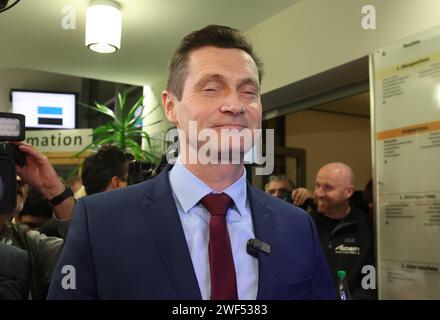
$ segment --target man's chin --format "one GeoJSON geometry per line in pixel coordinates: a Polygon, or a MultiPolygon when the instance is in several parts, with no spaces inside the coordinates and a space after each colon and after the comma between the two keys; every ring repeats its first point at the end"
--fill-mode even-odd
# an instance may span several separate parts
{"type": "Polygon", "coordinates": [[[320,213],[325,213],[328,209],[329,208],[328,205],[320,204],[318,202],[317,209],[320,213]]]}
{"type": "Polygon", "coordinates": [[[214,154],[216,154],[218,163],[225,164],[239,164],[242,162],[244,155],[243,151],[239,148],[235,149],[236,148],[221,148],[217,150],[215,151],[218,151],[214,154]]]}

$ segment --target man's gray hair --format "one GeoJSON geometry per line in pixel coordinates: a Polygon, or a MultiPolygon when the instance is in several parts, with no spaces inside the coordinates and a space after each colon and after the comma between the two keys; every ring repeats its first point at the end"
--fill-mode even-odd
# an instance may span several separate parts
{"type": "Polygon", "coordinates": [[[287,181],[289,184],[290,191],[293,191],[291,190],[295,189],[295,185],[292,181],[288,176],[284,174],[279,174],[281,175],[272,175],[270,176],[268,181],[265,186],[265,190],[267,193],[270,182],[275,181],[287,181]]]}

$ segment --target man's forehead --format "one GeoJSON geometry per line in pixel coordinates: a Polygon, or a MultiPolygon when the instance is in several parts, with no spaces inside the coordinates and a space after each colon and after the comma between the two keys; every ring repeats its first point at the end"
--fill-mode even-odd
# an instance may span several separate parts
{"type": "Polygon", "coordinates": [[[192,50],[189,54],[190,59],[192,58],[215,57],[226,55],[233,55],[238,58],[242,57],[241,58],[250,62],[253,62],[254,65],[256,65],[254,61],[250,55],[245,51],[241,49],[237,48],[224,48],[209,45],[205,46],[192,50]]]}
{"type": "Polygon", "coordinates": [[[316,182],[322,184],[326,184],[330,185],[337,186],[349,183],[349,180],[347,176],[343,170],[328,170],[324,169],[319,171],[316,178],[316,182]]]}
{"type": "Polygon", "coordinates": [[[281,185],[287,185],[289,184],[288,181],[284,180],[272,180],[269,185],[269,186],[273,187],[281,185]]]}
{"type": "Polygon", "coordinates": [[[190,71],[195,68],[197,72],[196,76],[201,77],[205,75],[205,73],[214,73],[209,69],[214,67],[217,71],[219,67],[226,69],[233,67],[235,68],[240,65],[243,67],[243,71],[247,69],[248,73],[251,74],[258,79],[258,68],[255,62],[251,56],[243,50],[235,48],[220,48],[212,46],[206,46],[192,51],[189,55],[189,65],[190,71]]]}

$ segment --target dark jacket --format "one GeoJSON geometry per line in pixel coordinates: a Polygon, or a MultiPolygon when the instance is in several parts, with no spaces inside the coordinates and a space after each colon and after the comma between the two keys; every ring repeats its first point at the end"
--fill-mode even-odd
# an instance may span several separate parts
{"type": "Polygon", "coordinates": [[[32,299],[39,300],[46,298],[53,271],[59,256],[63,243],[63,239],[54,237],[49,237],[35,230],[31,230],[25,225],[19,224],[15,224],[7,222],[4,226],[0,236],[0,242],[9,245],[19,248],[27,252],[28,258],[29,270],[28,285],[32,299]]]}
{"type": "Polygon", "coordinates": [[[28,273],[28,257],[26,252],[16,247],[0,243],[0,300],[18,300],[27,299],[28,295],[27,279],[28,273]]]}
{"type": "MultiPolygon", "coordinates": [[[[168,170],[164,169],[156,178],[125,188],[81,198],[77,204],[70,229],[49,290],[49,299],[202,299],[189,251],[168,178],[168,170]],[[63,272],[63,268],[68,265],[75,271],[63,272]],[[67,282],[62,280],[67,280],[76,287],[66,286],[67,282]],[[70,281],[73,274],[75,281],[70,281]]],[[[257,299],[336,299],[336,292],[311,218],[306,212],[248,185],[248,195],[256,238],[270,245],[270,253],[259,252],[258,257],[258,290],[257,299]]],[[[247,238],[242,245],[246,246],[247,238]]]]}
{"type": "Polygon", "coordinates": [[[315,211],[311,213],[313,219],[317,227],[318,235],[330,268],[336,287],[338,282],[337,275],[337,270],[345,270],[347,274],[347,281],[353,299],[376,299],[376,294],[375,290],[364,290],[361,284],[362,278],[367,274],[362,274],[362,268],[366,265],[375,265],[374,257],[373,233],[364,213],[353,207],[346,217],[338,222],[332,231],[328,220],[324,215],[315,211]]]}

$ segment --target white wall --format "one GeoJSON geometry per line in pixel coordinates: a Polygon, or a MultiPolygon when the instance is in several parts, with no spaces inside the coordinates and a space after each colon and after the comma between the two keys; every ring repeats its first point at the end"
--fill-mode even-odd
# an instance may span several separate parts
{"type": "Polygon", "coordinates": [[[302,0],[273,16],[251,29],[247,33],[256,51],[262,58],[265,64],[266,76],[263,82],[263,91],[267,92],[348,62],[366,55],[370,52],[397,40],[433,27],[440,24],[440,0],[302,0]],[[361,26],[362,15],[361,10],[363,6],[368,4],[376,7],[376,30],[364,30],[361,26]]]}
{"type": "MultiPolygon", "coordinates": [[[[143,120],[144,125],[143,130],[148,133],[153,140],[152,143],[152,152],[159,156],[161,155],[166,147],[165,136],[168,129],[174,125],[167,120],[162,105],[161,93],[165,89],[166,85],[165,82],[152,87],[148,86],[149,85],[144,86],[144,94],[145,98],[144,103],[146,107],[144,111],[144,115],[148,114],[143,120]]],[[[143,139],[142,144],[142,149],[148,150],[147,140],[143,139]]]]}
{"type": "Polygon", "coordinates": [[[316,173],[322,165],[331,162],[343,162],[351,166],[355,175],[355,187],[359,190],[363,190],[366,184],[372,176],[371,167],[370,121],[368,118],[363,118],[316,111],[303,111],[290,114],[286,116],[286,147],[302,148],[306,150],[306,185],[310,190],[314,189],[316,173]]]}
{"type": "Polygon", "coordinates": [[[81,78],[31,70],[19,69],[0,69],[0,112],[11,112],[11,104],[9,100],[10,89],[23,89],[49,91],[64,91],[81,93],[81,78]]]}

